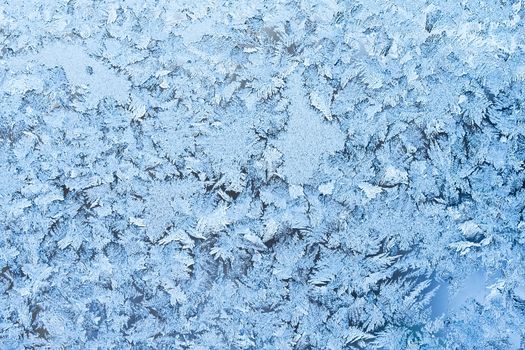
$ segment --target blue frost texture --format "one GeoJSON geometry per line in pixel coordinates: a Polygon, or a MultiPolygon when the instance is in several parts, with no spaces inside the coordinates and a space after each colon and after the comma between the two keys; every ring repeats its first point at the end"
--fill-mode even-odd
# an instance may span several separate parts
{"type": "Polygon", "coordinates": [[[0,0],[0,350],[45,349],[146,349],[231,350],[241,349],[514,350],[525,349],[525,3],[520,0],[403,1],[399,0],[197,1],[193,0],[0,0]]]}

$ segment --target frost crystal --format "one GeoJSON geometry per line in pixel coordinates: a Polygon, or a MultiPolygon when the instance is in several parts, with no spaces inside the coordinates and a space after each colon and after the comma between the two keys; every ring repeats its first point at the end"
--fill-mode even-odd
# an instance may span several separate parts
{"type": "Polygon", "coordinates": [[[226,2],[177,0],[109,1],[10,1],[0,3],[0,349],[525,349],[525,111],[525,49],[524,3],[518,0],[450,1],[303,0],[299,1],[242,0],[226,2]]]}

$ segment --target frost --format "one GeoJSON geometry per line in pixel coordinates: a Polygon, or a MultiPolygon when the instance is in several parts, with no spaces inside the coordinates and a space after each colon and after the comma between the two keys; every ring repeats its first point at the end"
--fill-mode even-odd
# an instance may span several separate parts
{"type": "Polygon", "coordinates": [[[392,166],[388,166],[385,170],[385,172],[382,180],[382,184],[387,186],[391,186],[400,184],[404,183],[404,184],[408,183],[408,175],[406,171],[399,169],[396,168],[392,166]]]}
{"type": "Polygon", "coordinates": [[[359,187],[365,194],[369,199],[374,199],[379,194],[383,191],[381,187],[372,185],[368,183],[363,183],[359,185],[359,187]]]}
{"type": "Polygon", "coordinates": [[[330,195],[332,194],[334,189],[334,185],[333,182],[327,182],[329,183],[325,183],[321,184],[318,188],[320,193],[324,195],[330,195]]]}
{"type": "Polygon", "coordinates": [[[525,89],[523,5],[519,0],[442,2],[338,0],[204,2],[184,0],[79,1],[4,1],[1,6],[0,90],[0,349],[525,349],[525,210],[525,116],[523,109],[525,89]]]}
{"type": "Polygon", "coordinates": [[[290,104],[289,108],[290,118],[287,125],[287,130],[284,136],[275,142],[278,149],[282,150],[284,157],[284,163],[282,172],[289,182],[293,184],[302,184],[307,182],[314,174],[323,156],[328,156],[343,148],[345,139],[343,134],[336,125],[330,124],[323,121],[321,117],[308,107],[305,94],[298,79],[298,76],[293,76],[293,86],[295,87],[287,92],[290,97],[290,104]]]}
{"type": "Polygon", "coordinates": [[[131,217],[129,220],[131,224],[132,224],[139,227],[144,227],[147,225],[143,222],[145,221],[141,218],[131,217]]]}
{"type": "Polygon", "coordinates": [[[482,231],[478,224],[477,224],[473,221],[466,221],[459,226],[462,233],[466,238],[472,238],[478,234],[482,232],[482,231]]]}
{"type": "Polygon", "coordinates": [[[289,188],[289,193],[291,197],[291,198],[295,199],[300,197],[304,195],[304,191],[302,186],[298,185],[290,185],[289,188]]]}
{"type": "Polygon", "coordinates": [[[119,102],[124,103],[127,99],[130,86],[126,78],[115,73],[100,62],[89,56],[81,46],[71,45],[65,45],[58,43],[44,47],[34,58],[29,58],[37,63],[44,64],[49,67],[53,67],[57,66],[63,68],[70,84],[74,86],[86,86],[87,90],[86,103],[93,108],[102,98],[111,97],[119,102]]]}

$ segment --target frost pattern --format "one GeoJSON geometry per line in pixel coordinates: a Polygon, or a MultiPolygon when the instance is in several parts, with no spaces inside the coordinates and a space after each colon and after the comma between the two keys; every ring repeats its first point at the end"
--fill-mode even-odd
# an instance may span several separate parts
{"type": "Polygon", "coordinates": [[[232,1],[28,1],[0,2],[0,349],[525,349],[525,162],[525,83],[523,3],[517,0],[414,1],[376,0],[232,1]]]}

